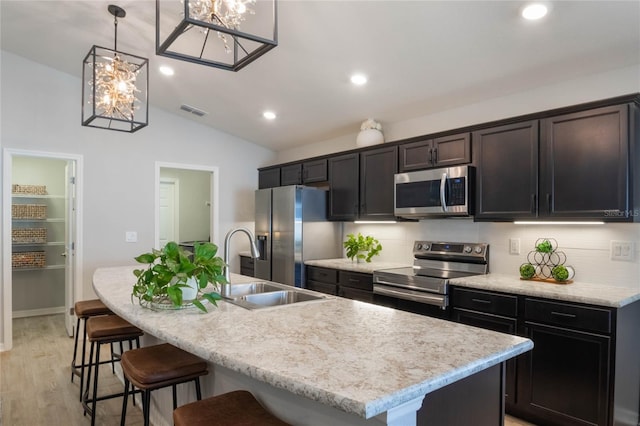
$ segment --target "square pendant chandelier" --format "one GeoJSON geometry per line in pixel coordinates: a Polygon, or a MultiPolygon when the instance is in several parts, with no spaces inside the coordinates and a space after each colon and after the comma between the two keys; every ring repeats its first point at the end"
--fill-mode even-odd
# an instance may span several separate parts
{"type": "Polygon", "coordinates": [[[277,46],[277,7],[276,0],[156,0],[156,54],[163,56],[232,71],[238,71],[270,50],[277,46]]]}
{"type": "Polygon", "coordinates": [[[109,5],[108,10],[114,17],[115,36],[114,49],[106,48],[94,45],[84,59],[83,63],[82,116],[81,122],[82,126],[93,127],[132,133],[148,125],[148,59],[146,58],[126,53],[117,50],[117,28],[118,18],[125,18],[126,12],[121,8],[114,5],[109,5]]]}

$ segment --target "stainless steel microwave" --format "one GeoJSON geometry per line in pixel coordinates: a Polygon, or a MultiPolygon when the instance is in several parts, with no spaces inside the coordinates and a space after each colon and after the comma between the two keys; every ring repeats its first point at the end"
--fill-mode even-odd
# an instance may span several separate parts
{"type": "Polygon", "coordinates": [[[472,166],[451,167],[395,174],[395,203],[394,210],[395,216],[414,219],[429,217],[468,216],[472,214],[474,170],[472,166]]]}

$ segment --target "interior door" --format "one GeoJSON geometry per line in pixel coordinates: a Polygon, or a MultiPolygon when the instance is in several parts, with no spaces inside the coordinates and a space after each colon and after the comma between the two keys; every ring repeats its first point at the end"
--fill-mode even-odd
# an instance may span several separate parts
{"type": "Polygon", "coordinates": [[[65,180],[66,184],[65,191],[65,249],[62,255],[65,256],[65,327],[68,335],[73,337],[74,331],[74,314],[73,309],[74,305],[75,271],[75,263],[76,259],[75,252],[76,237],[75,232],[75,223],[76,219],[75,215],[76,191],[76,166],[75,161],[69,160],[65,167],[65,180]]]}
{"type": "Polygon", "coordinates": [[[168,241],[173,241],[179,242],[179,216],[178,208],[179,204],[177,187],[178,182],[176,179],[162,178],[160,183],[159,194],[159,241],[160,247],[164,247],[168,241]]]}

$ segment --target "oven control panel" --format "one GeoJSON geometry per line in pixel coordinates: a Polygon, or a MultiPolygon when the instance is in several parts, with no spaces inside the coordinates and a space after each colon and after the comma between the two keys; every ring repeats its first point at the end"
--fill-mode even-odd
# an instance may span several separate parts
{"type": "Polygon", "coordinates": [[[486,261],[488,254],[488,244],[482,243],[445,242],[438,241],[414,241],[413,253],[415,258],[432,259],[437,259],[441,258],[454,259],[456,258],[465,259],[473,258],[479,261],[486,261]]]}

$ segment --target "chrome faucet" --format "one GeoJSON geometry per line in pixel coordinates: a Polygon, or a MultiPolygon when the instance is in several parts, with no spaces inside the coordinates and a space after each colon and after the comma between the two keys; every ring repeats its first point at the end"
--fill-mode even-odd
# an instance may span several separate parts
{"type": "Polygon", "coordinates": [[[230,283],[229,256],[229,245],[232,235],[239,231],[245,233],[249,239],[251,244],[251,254],[254,259],[260,256],[259,251],[255,243],[255,239],[252,233],[248,229],[244,228],[236,228],[229,231],[226,235],[224,243],[224,264],[225,262],[224,273],[225,277],[228,283],[230,283]]]}

